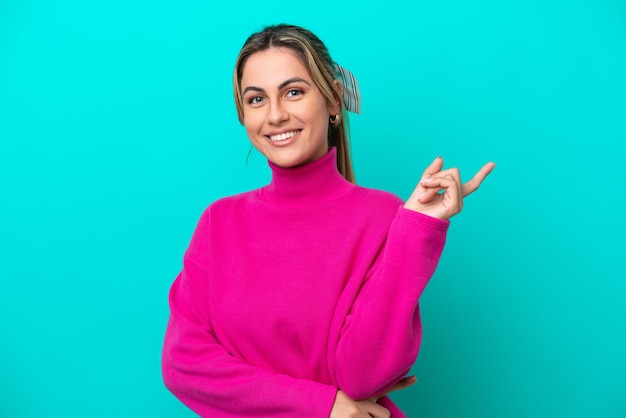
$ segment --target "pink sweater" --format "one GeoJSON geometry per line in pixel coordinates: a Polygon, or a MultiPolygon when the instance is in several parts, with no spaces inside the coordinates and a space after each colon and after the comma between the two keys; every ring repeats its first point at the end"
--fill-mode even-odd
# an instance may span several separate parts
{"type": "MultiPolygon", "coordinates": [[[[417,357],[421,339],[421,328],[418,300],[435,269],[442,251],[449,222],[404,209],[399,198],[389,193],[360,187],[347,182],[336,170],[336,149],[332,148],[322,159],[301,167],[286,169],[271,165],[273,181],[264,188],[222,199],[209,206],[200,219],[184,257],[183,269],[172,285],[170,296],[171,313],[163,350],[163,373],[165,384],[184,404],[203,417],[307,417],[328,418],[338,387],[353,399],[363,399],[382,393],[407,374],[417,357]]],[[[393,418],[405,416],[386,396],[379,402],[391,410],[393,418]]]]}

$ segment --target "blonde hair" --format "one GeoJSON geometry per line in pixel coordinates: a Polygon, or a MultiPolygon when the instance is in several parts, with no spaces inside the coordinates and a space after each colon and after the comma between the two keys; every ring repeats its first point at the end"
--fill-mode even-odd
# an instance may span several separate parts
{"type": "Polygon", "coordinates": [[[327,48],[319,38],[309,30],[293,25],[279,24],[267,26],[262,30],[249,36],[242,48],[236,61],[233,78],[234,95],[239,121],[243,125],[243,101],[241,89],[241,81],[244,67],[248,59],[252,54],[274,47],[288,48],[296,54],[307,69],[317,87],[329,103],[340,103],[341,115],[338,123],[329,123],[328,138],[328,145],[337,147],[337,166],[339,171],[349,182],[356,183],[350,155],[349,144],[349,122],[347,112],[344,108],[341,88],[335,82],[337,75],[327,48]]]}

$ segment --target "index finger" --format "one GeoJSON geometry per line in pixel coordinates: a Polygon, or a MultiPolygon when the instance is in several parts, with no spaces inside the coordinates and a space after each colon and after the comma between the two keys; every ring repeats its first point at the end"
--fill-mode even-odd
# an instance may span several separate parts
{"type": "Polygon", "coordinates": [[[489,162],[482,167],[474,176],[472,179],[463,184],[462,189],[463,198],[477,190],[483,181],[491,172],[495,167],[495,163],[489,162]]]}

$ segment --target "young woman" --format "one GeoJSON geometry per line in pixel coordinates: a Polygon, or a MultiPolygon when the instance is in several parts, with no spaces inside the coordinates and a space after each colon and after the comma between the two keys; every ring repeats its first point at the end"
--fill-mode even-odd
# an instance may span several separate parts
{"type": "Polygon", "coordinates": [[[418,299],[436,268],[444,243],[450,217],[461,211],[464,197],[475,190],[495,165],[488,163],[468,182],[462,185],[457,169],[442,169],[443,161],[438,157],[426,170],[410,198],[405,203],[392,194],[355,186],[348,147],[346,108],[358,110],[358,88],[350,73],[333,62],[324,44],[311,31],[295,26],[276,24],[250,36],[239,53],[234,72],[234,93],[239,118],[255,148],[267,158],[273,179],[267,187],[219,200],[208,207],[201,217],[186,252],[183,268],[170,289],[170,317],[163,350],[163,373],[166,386],[192,410],[203,417],[401,417],[405,416],[385,394],[415,383],[414,377],[406,377],[418,354],[421,337],[418,299]]]}

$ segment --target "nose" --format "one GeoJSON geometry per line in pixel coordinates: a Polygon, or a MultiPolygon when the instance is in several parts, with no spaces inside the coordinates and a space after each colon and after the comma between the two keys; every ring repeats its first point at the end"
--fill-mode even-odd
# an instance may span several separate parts
{"type": "Polygon", "coordinates": [[[284,107],[279,101],[275,101],[270,104],[268,116],[268,122],[273,125],[278,125],[285,121],[289,119],[289,115],[284,107]]]}

